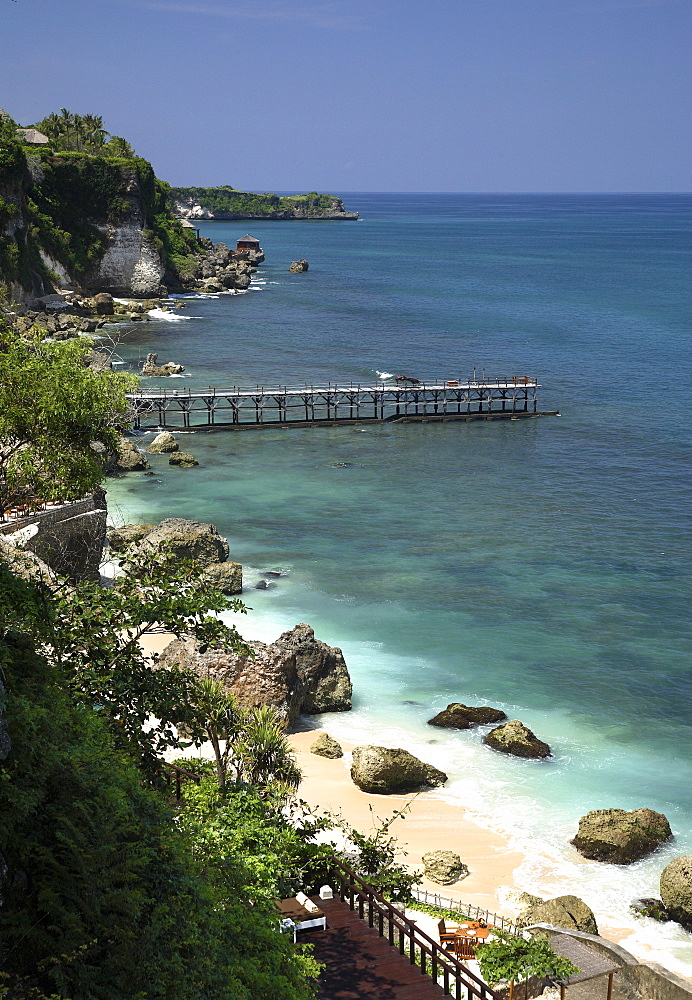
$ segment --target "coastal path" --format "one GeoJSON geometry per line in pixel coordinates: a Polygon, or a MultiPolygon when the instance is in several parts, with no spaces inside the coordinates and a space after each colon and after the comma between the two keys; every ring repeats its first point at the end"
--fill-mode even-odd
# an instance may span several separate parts
{"type": "Polygon", "coordinates": [[[375,385],[348,384],[236,387],[225,389],[210,387],[205,390],[142,390],[129,394],[135,427],[142,429],[181,428],[194,430],[225,429],[240,430],[263,427],[330,426],[338,424],[377,422],[434,422],[531,418],[549,415],[557,415],[558,411],[539,411],[538,406],[538,380],[527,376],[513,376],[505,378],[490,379],[381,382],[375,385]]]}

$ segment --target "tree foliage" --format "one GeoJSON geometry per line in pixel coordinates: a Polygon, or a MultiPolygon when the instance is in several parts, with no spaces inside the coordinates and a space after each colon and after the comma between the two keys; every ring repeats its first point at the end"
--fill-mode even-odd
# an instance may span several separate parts
{"type": "Polygon", "coordinates": [[[113,450],[117,440],[116,426],[126,420],[128,405],[125,394],[134,384],[133,377],[108,371],[97,372],[85,366],[90,344],[82,340],[53,343],[43,341],[37,336],[17,335],[0,321],[0,507],[4,510],[22,498],[74,500],[94,491],[103,477],[103,465],[98,455],[90,446],[95,439],[113,450]]]}
{"type": "Polygon", "coordinates": [[[238,705],[232,693],[228,692],[221,683],[211,678],[203,678],[197,682],[192,699],[192,708],[197,726],[203,730],[212,746],[216,765],[218,788],[222,795],[228,786],[236,789],[245,784],[264,790],[270,787],[293,791],[299,786],[301,776],[278,714],[272,707],[266,706],[245,710],[238,705]]]}
{"type": "Polygon", "coordinates": [[[127,141],[117,136],[111,136],[105,128],[102,116],[90,114],[80,115],[63,108],[57,113],[51,113],[34,126],[49,139],[54,149],[60,151],[68,151],[92,154],[103,153],[103,155],[130,158],[134,156],[134,151],[127,141]]]}
{"type": "Polygon", "coordinates": [[[333,196],[314,192],[308,194],[291,196],[279,196],[275,194],[238,191],[227,185],[211,188],[189,187],[171,187],[170,192],[171,205],[175,201],[187,203],[199,204],[213,212],[227,214],[231,216],[260,218],[267,217],[292,217],[296,209],[308,214],[319,214],[331,207],[333,196]]]}
{"type": "Polygon", "coordinates": [[[567,979],[579,970],[566,959],[556,954],[550,946],[548,938],[544,936],[526,938],[495,929],[494,939],[479,944],[476,953],[482,976],[489,985],[494,986],[504,983],[526,980],[532,977],[567,979]]]}

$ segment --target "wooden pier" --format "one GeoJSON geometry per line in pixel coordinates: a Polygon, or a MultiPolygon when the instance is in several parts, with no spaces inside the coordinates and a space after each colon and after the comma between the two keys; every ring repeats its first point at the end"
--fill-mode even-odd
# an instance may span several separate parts
{"type": "Polygon", "coordinates": [[[262,427],[320,426],[353,423],[382,422],[432,422],[436,421],[513,419],[555,415],[558,411],[539,411],[537,394],[540,386],[535,377],[513,376],[508,378],[461,381],[457,380],[383,383],[372,385],[348,384],[236,387],[228,389],[141,391],[129,394],[135,427],[143,429],[164,428],[206,429],[219,428],[238,430],[262,427]]]}

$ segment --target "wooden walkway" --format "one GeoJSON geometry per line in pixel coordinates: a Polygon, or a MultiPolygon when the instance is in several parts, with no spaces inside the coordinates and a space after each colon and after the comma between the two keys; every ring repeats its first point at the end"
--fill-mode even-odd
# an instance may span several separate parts
{"type": "Polygon", "coordinates": [[[367,422],[417,422],[463,420],[513,419],[551,415],[556,411],[538,411],[538,391],[540,386],[534,377],[513,376],[508,378],[463,381],[452,380],[409,383],[381,382],[376,385],[325,385],[232,387],[227,389],[211,387],[206,390],[141,390],[129,395],[134,424],[137,428],[240,429],[268,426],[275,427],[318,426],[367,422]]]}
{"type": "Polygon", "coordinates": [[[298,943],[313,943],[315,960],[327,965],[319,980],[318,1000],[415,1000],[441,1000],[444,996],[443,989],[426,976],[403,955],[364,920],[345,903],[334,897],[333,901],[315,899],[327,916],[327,930],[302,931],[298,935],[298,943]]]}

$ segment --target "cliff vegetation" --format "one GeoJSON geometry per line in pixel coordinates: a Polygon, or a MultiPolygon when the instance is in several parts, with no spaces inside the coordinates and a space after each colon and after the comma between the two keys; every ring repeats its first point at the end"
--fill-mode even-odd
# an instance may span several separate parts
{"type": "Polygon", "coordinates": [[[195,234],[182,228],[168,210],[169,186],[156,177],[149,161],[135,155],[126,141],[114,136],[107,141],[99,117],[74,115],[51,115],[38,124],[50,142],[38,145],[25,142],[22,132],[7,115],[0,120],[0,283],[13,298],[50,293],[57,284],[95,290],[108,285],[100,267],[107,253],[128,233],[130,238],[129,255],[135,268],[142,254],[148,254],[152,276],[147,293],[157,295],[158,285],[167,272],[175,279],[197,246],[195,234]]]}
{"type": "Polygon", "coordinates": [[[358,218],[358,213],[348,213],[339,197],[316,192],[287,196],[280,196],[266,192],[262,194],[235,190],[232,186],[208,187],[170,187],[169,204],[176,212],[187,217],[223,219],[299,219],[358,218]],[[200,211],[195,211],[195,206],[199,206],[200,211]]]}

